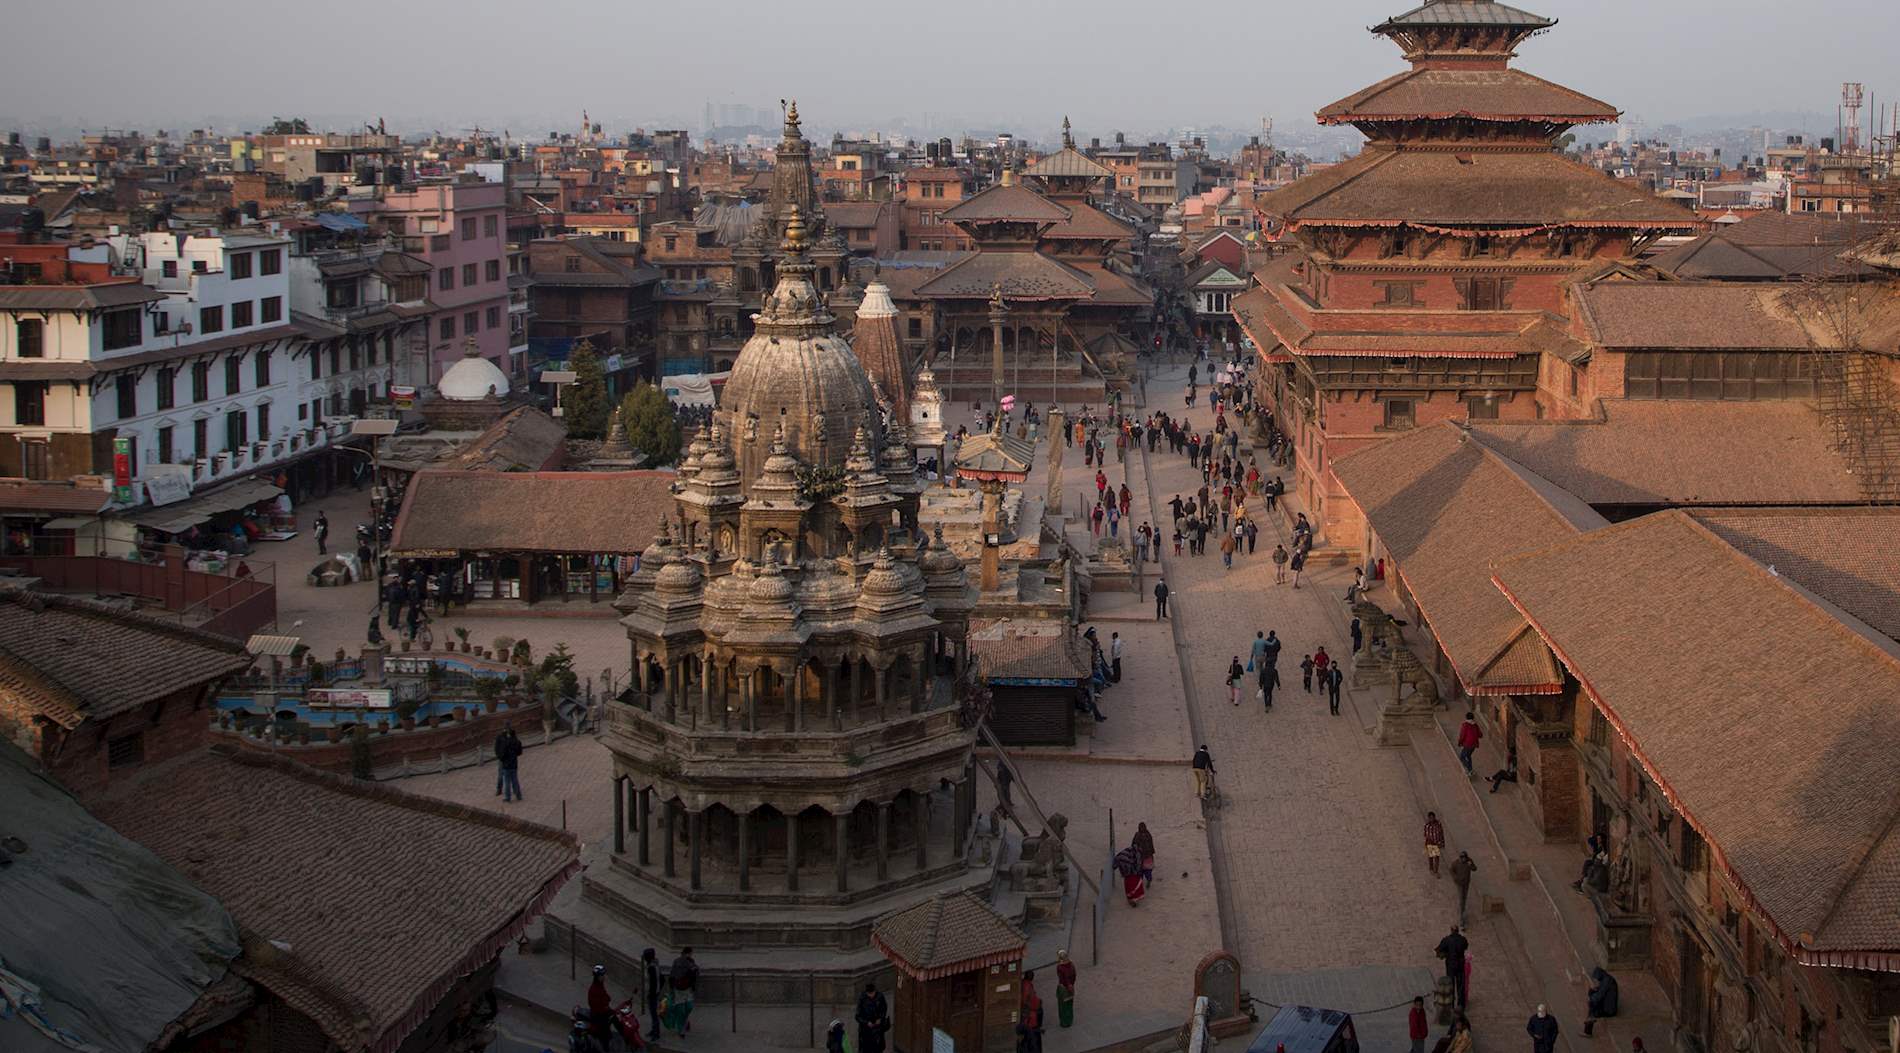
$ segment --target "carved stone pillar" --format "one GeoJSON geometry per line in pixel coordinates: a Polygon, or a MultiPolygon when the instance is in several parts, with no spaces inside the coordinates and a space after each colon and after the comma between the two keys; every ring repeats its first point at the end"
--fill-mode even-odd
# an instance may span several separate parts
{"type": "Polygon", "coordinates": [[[835,847],[834,856],[836,884],[836,891],[840,893],[848,892],[848,865],[849,861],[848,846],[848,812],[834,813],[835,835],[835,847]]]}
{"type": "Polygon", "coordinates": [[[643,788],[638,791],[638,839],[637,848],[639,864],[644,867],[650,865],[649,833],[652,826],[651,817],[651,789],[643,788]]]}
{"type": "Polygon", "coordinates": [[[787,812],[786,817],[787,851],[787,891],[798,892],[799,848],[798,814],[787,812]]]}
{"type": "Polygon", "coordinates": [[[677,823],[677,811],[670,799],[663,804],[664,816],[664,824],[663,831],[665,843],[665,851],[663,857],[663,875],[670,878],[676,876],[675,857],[675,844],[678,836],[677,823]]]}
{"type": "Polygon", "coordinates": [[[888,875],[889,822],[890,802],[878,802],[877,807],[876,845],[875,852],[876,876],[879,881],[887,880],[888,875]]]}
{"type": "Polygon", "coordinates": [[[914,796],[914,819],[916,843],[916,865],[919,872],[928,868],[928,840],[930,803],[929,794],[917,792],[914,796]]]}
{"type": "Polygon", "coordinates": [[[612,782],[613,794],[612,810],[614,822],[613,851],[615,855],[625,855],[625,834],[626,830],[625,799],[623,792],[624,777],[615,776],[612,782]]]}
{"type": "Polygon", "coordinates": [[[688,829],[689,843],[689,887],[694,890],[699,890],[702,885],[702,870],[701,866],[705,819],[703,810],[689,813],[688,829]]]}
{"type": "Polygon", "coordinates": [[[740,891],[748,891],[750,887],[749,876],[749,858],[750,852],[749,841],[750,811],[736,812],[737,834],[737,863],[738,887],[740,891]]]}
{"type": "Polygon", "coordinates": [[[831,729],[836,732],[843,729],[843,714],[837,688],[838,669],[835,661],[827,660],[823,665],[823,682],[824,706],[829,715],[831,729]]]}

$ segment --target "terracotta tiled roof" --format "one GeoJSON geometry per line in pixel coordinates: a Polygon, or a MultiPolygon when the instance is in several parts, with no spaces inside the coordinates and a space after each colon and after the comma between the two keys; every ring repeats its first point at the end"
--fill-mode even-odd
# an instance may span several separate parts
{"type": "Polygon", "coordinates": [[[1648,262],[1659,271],[1684,279],[1741,280],[1785,280],[1812,276],[1835,278],[1876,274],[1878,269],[1848,255],[1847,249],[1869,229],[1856,222],[1848,222],[1855,214],[1762,211],[1734,223],[1720,225],[1712,232],[1654,256],[1648,262]]]}
{"type": "Polygon", "coordinates": [[[1604,525],[1605,520],[1575,498],[1468,437],[1458,424],[1446,420],[1353,453],[1333,463],[1334,472],[1379,536],[1466,689],[1474,693],[1555,693],[1563,682],[1546,648],[1524,641],[1525,621],[1490,583],[1491,561],[1548,545],[1604,525]]]}
{"type": "Polygon", "coordinates": [[[862,202],[831,202],[824,205],[825,216],[831,226],[839,228],[869,228],[875,226],[882,215],[893,207],[888,201],[866,201],[862,202]]]}
{"type": "Polygon", "coordinates": [[[1029,677],[1083,679],[1089,675],[1089,651],[1079,636],[1063,621],[1034,619],[1009,619],[971,626],[968,638],[971,654],[981,675],[987,678],[1029,677]]]}
{"type": "Polygon", "coordinates": [[[1495,580],[1552,645],[1666,795],[1705,838],[1722,864],[1807,964],[1846,965],[1855,954],[1885,954],[1888,969],[1900,950],[1900,798],[1900,648],[1853,619],[1844,621],[1680,511],[1669,510],[1496,564],[1495,580]]]}
{"type": "Polygon", "coordinates": [[[1900,640],[1900,562],[1894,555],[1895,540],[1900,538],[1900,508],[1851,507],[1803,509],[1717,509],[1693,512],[1695,518],[1727,543],[1893,639],[1900,640]]]}
{"type": "Polygon", "coordinates": [[[1109,169],[1071,147],[1066,147],[1056,153],[1042,159],[1022,171],[1022,175],[1039,178],[1107,178],[1112,174],[1109,169]]]}
{"type": "Polygon", "coordinates": [[[488,471],[505,472],[538,471],[548,467],[551,460],[557,462],[565,446],[566,430],[562,424],[547,413],[532,407],[520,407],[508,413],[442,463],[440,468],[467,471],[488,471]]]}
{"type": "Polygon", "coordinates": [[[1032,251],[1007,251],[994,250],[974,253],[918,286],[914,293],[921,298],[958,299],[989,298],[999,285],[1006,300],[1088,300],[1095,293],[1092,284],[1076,269],[1032,251]]]}
{"type": "Polygon", "coordinates": [[[1353,158],[1258,197],[1256,209],[1296,224],[1343,225],[1485,225],[1511,228],[1574,225],[1699,230],[1703,225],[1693,212],[1630,181],[1619,181],[1548,150],[1397,148],[1374,143],[1353,158]]]}
{"type": "Polygon", "coordinates": [[[199,687],[246,668],[251,660],[237,640],[180,626],[150,616],[123,612],[88,599],[32,592],[14,587],[0,587],[0,688],[17,694],[33,711],[69,730],[88,719],[104,719],[183,689],[199,687]]]}
{"type": "Polygon", "coordinates": [[[1131,236],[1131,227],[1084,202],[1074,202],[1067,206],[1070,212],[1069,217],[1057,223],[1042,233],[1044,239],[1122,239],[1131,236]]]}
{"type": "Polygon", "coordinates": [[[95,514],[101,511],[107,503],[108,493],[101,485],[85,486],[56,482],[0,482],[0,510],[62,513],[95,514]]]}
{"type": "Polygon", "coordinates": [[[398,1047],[463,976],[489,962],[540,910],[577,867],[578,844],[572,835],[495,814],[319,772],[280,757],[220,747],[159,764],[119,786],[94,808],[101,819],[146,846],[225,904],[245,933],[245,952],[236,969],[310,1018],[343,1050],[388,1053],[398,1047]]]}
{"type": "Polygon", "coordinates": [[[1093,288],[1090,303],[1108,305],[1139,306],[1151,305],[1154,301],[1154,293],[1144,284],[1133,278],[1095,262],[1077,264],[1075,268],[1093,288]]]}
{"type": "Polygon", "coordinates": [[[463,551],[628,554],[643,551],[653,539],[657,517],[670,507],[672,471],[594,472],[520,472],[431,470],[419,471],[410,481],[389,545],[393,553],[463,551]]]}
{"type": "Polygon", "coordinates": [[[1375,33],[1391,29],[1457,26],[1509,26],[1531,28],[1547,28],[1556,24],[1554,20],[1489,0],[1429,0],[1425,4],[1388,19],[1374,28],[1375,33]]]}
{"type": "Polygon", "coordinates": [[[939,896],[879,919],[871,936],[878,949],[911,978],[924,980],[985,967],[996,962],[1021,959],[1028,941],[1025,935],[969,892],[955,892],[939,896]]]}
{"type": "Polygon", "coordinates": [[[942,213],[942,219],[952,223],[1014,220],[1035,223],[1057,223],[1069,217],[1069,210],[1020,183],[998,183],[967,199],[942,213]]]}
{"type": "Polygon", "coordinates": [[[1599,419],[1571,421],[1472,421],[1473,437],[1593,505],[1790,505],[1862,503],[1862,493],[1846,461],[1830,447],[1828,434],[1814,409],[1802,403],[1641,400],[1603,400],[1599,419]]]}
{"type": "Polygon", "coordinates": [[[1316,116],[1321,124],[1425,118],[1436,119],[1463,117],[1497,120],[1548,120],[1565,123],[1587,123],[1616,120],[1620,113],[1614,106],[1517,69],[1459,69],[1423,68],[1400,73],[1320,109],[1316,116]]]}
{"type": "Polygon", "coordinates": [[[1587,333],[1599,345],[1612,348],[1701,349],[1806,349],[1840,346],[1839,334],[1816,313],[1795,308],[1793,301],[1805,291],[1798,285],[1777,283],[1674,282],[1621,282],[1600,282],[1575,289],[1574,297],[1587,333]]]}
{"type": "Polygon", "coordinates": [[[144,304],[164,299],[163,294],[135,280],[91,285],[14,285],[0,286],[0,310],[93,310],[144,304]]]}

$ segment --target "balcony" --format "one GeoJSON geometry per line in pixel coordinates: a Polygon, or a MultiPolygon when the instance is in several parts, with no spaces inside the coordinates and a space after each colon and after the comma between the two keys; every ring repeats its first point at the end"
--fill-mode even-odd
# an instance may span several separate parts
{"type": "MultiPolygon", "coordinates": [[[[947,706],[916,713],[905,712],[893,718],[836,731],[741,730],[706,726],[693,727],[681,721],[670,722],[637,704],[614,703],[607,706],[607,725],[610,741],[626,753],[659,755],[686,769],[703,762],[722,763],[722,770],[730,771],[730,762],[768,759],[776,765],[792,760],[820,763],[828,762],[854,768],[870,756],[949,737],[961,728],[958,709],[947,706]]],[[[893,699],[892,708],[905,704],[893,699]]]]}

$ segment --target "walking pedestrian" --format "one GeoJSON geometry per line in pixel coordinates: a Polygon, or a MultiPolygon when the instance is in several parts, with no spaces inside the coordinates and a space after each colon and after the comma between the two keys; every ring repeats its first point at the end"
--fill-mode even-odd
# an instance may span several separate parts
{"type": "Polygon", "coordinates": [[[1245,520],[1245,532],[1247,552],[1250,556],[1255,552],[1259,530],[1256,522],[1250,517],[1245,520]]]}
{"type": "Polygon", "coordinates": [[[327,555],[327,538],[329,534],[329,526],[327,518],[323,512],[319,511],[316,516],[313,527],[314,536],[318,545],[320,555],[327,555]]]}
{"type": "Polygon", "coordinates": [[[1131,507],[1132,495],[1129,487],[1125,482],[1120,486],[1119,493],[1119,504],[1121,513],[1125,518],[1128,514],[1131,507]]]}
{"type": "Polygon", "coordinates": [[[1239,683],[1244,676],[1244,670],[1236,654],[1232,660],[1228,669],[1226,682],[1228,687],[1232,704],[1238,706],[1239,683]]]}
{"type": "Polygon", "coordinates": [[[1059,1026],[1066,1029],[1074,1025],[1074,1000],[1077,971],[1066,950],[1057,950],[1056,985],[1059,1026]]]}
{"type": "Polygon", "coordinates": [[[1408,1036],[1410,1040],[1410,1053],[1424,1053],[1424,1043],[1429,1034],[1429,1022],[1424,1006],[1424,996],[1415,996],[1408,1013],[1408,1036]]]}
{"type": "Polygon", "coordinates": [[[1307,693],[1311,693],[1313,689],[1313,675],[1316,668],[1312,654],[1304,655],[1300,664],[1303,688],[1307,693]]]}
{"type": "Polygon", "coordinates": [[[1540,1003],[1527,1023],[1526,1030],[1533,1042],[1533,1053],[1554,1053],[1560,1029],[1556,1018],[1548,1013],[1546,1006],[1540,1003]]]}
{"type": "Polygon", "coordinates": [[[1119,632],[1112,632],[1110,644],[1111,678],[1113,683],[1120,683],[1122,678],[1123,642],[1119,639],[1119,632]]]}
{"type": "Polygon", "coordinates": [[[1322,644],[1316,651],[1313,657],[1316,675],[1321,679],[1322,686],[1326,684],[1326,679],[1329,674],[1330,663],[1331,659],[1322,644]]]}
{"type": "MultiPolygon", "coordinates": [[[[1043,1044],[1042,1037],[1044,1026],[1042,1001],[1034,986],[1034,971],[1024,971],[1021,994],[1021,1008],[1019,1016],[1019,1047],[1023,1053],[1042,1053],[1043,1044]]],[[[875,1053],[883,1053],[881,1045],[875,1053]]]]}
{"type": "Polygon", "coordinates": [[[1154,878],[1156,847],[1152,834],[1146,826],[1145,822],[1139,822],[1137,830],[1131,839],[1131,847],[1135,849],[1140,859],[1141,875],[1144,884],[1151,884],[1154,878]]]}
{"type": "Polygon", "coordinates": [[[1275,549],[1270,557],[1275,566],[1275,583],[1280,584],[1286,582],[1286,568],[1289,561],[1289,556],[1284,546],[1276,543],[1275,549]]]}
{"type": "Polygon", "coordinates": [[[1303,546],[1293,553],[1289,561],[1289,568],[1292,574],[1292,584],[1294,589],[1301,589],[1300,578],[1306,560],[1307,550],[1303,546]]]}
{"type": "Polygon", "coordinates": [[[1466,978],[1464,964],[1469,942],[1459,926],[1453,926],[1447,936],[1441,939],[1435,949],[1435,954],[1445,962],[1445,976],[1453,982],[1455,1004],[1461,1009],[1466,1005],[1466,978]]]}
{"type": "Polygon", "coordinates": [[[524,799],[518,777],[518,760],[523,750],[523,746],[510,721],[508,721],[494,743],[494,753],[498,764],[496,794],[504,797],[504,803],[524,799]]]}
{"type": "Polygon", "coordinates": [[[1277,630],[1268,629],[1264,643],[1263,656],[1268,665],[1277,666],[1277,660],[1283,645],[1277,635],[1277,630]]]}
{"type": "Polygon", "coordinates": [[[1204,801],[1208,798],[1212,788],[1212,780],[1215,770],[1208,747],[1204,744],[1198,748],[1191,761],[1191,766],[1197,798],[1204,801]]]}
{"type": "Polygon", "coordinates": [[[661,1003],[663,996],[662,976],[659,969],[656,949],[650,947],[643,950],[641,957],[642,969],[642,991],[649,1021],[648,1039],[657,1041],[660,1036],[661,1003]]]}
{"type": "Polygon", "coordinates": [[[1230,534],[1223,533],[1220,545],[1224,571],[1231,570],[1233,563],[1233,558],[1236,547],[1236,539],[1230,534]]]}
{"type": "MultiPolygon", "coordinates": [[[[1153,591],[1156,604],[1156,619],[1161,620],[1167,617],[1167,607],[1169,591],[1166,581],[1158,580],[1153,591]]],[[[1179,535],[1177,534],[1175,544],[1176,552],[1178,556],[1180,549],[1179,535]]]]}
{"type": "Polygon", "coordinates": [[[1430,872],[1436,877],[1439,873],[1439,863],[1445,841],[1445,833],[1442,823],[1433,811],[1428,811],[1422,830],[1425,854],[1430,872]]]}
{"type": "Polygon", "coordinates": [[[1328,674],[1327,685],[1329,708],[1331,715],[1338,716],[1341,699],[1341,691],[1344,675],[1339,665],[1335,663],[1331,667],[1328,674]]]}
{"type": "Polygon", "coordinates": [[[1257,677],[1259,688],[1259,693],[1263,703],[1264,710],[1271,711],[1274,694],[1280,683],[1277,667],[1269,662],[1262,660],[1259,664],[1257,671],[1257,677]]]}
{"type": "MultiPolygon", "coordinates": [[[[1476,869],[1475,863],[1465,851],[1461,851],[1457,857],[1450,863],[1448,869],[1458,892],[1460,925],[1466,924],[1468,894],[1472,876],[1476,869]]],[[[1586,1025],[1586,1035],[1589,1027],[1586,1025]]]]}
{"type": "Polygon", "coordinates": [[[682,947],[680,955],[672,963],[669,974],[669,1004],[667,1012],[669,1019],[668,1026],[677,1034],[682,1036],[690,1032],[690,1016],[693,1010],[699,970],[690,947],[682,947]]]}
{"type": "Polygon", "coordinates": [[[1475,720],[1475,712],[1467,711],[1457,733],[1458,758],[1469,778],[1473,776],[1472,757],[1482,740],[1482,732],[1475,720]]]}

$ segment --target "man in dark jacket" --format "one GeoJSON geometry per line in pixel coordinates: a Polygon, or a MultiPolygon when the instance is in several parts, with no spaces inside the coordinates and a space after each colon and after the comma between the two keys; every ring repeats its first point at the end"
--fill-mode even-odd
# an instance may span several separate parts
{"type": "Polygon", "coordinates": [[[658,1040],[660,1036],[660,1013],[659,1008],[662,995],[662,978],[657,961],[657,951],[649,946],[642,953],[642,991],[649,1019],[648,1039],[658,1040]]]}
{"type": "Polygon", "coordinates": [[[1167,616],[1167,608],[1169,589],[1165,581],[1157,581],[1153,591],[1156,607],[1156,619],[1161,620],[1167,616]]]}
{"type": "Polygon", "coordinates": [[[1457,1006],[1462,1009],[1466,1003],[1466,996],[1464,963],[1469,944],[1461,929],[1455,925],[1438,944],[1434,952],[1444,961],[1445,976],[1451,980],[1457,1006]]]}
{"type": "Polygon", "coordinates": [[[867,983],[857,1003],[856,1016],[858,1027],[858,1038],[857,1053],[882,1053],[885,1048],[885,1035],[890,1025],[888,1005],[886,1000],[873,984],[867,983]]]}
{"type": "Polygon", "coordinates": [[[1586,1037],[1592,1036],[1594,1023],[1598,1019],[1616,1016],[1619,1006],[1619,993],[1617,980],[1600,966],[1592,970],[1587,1001],[1587,1017],[1581,1029],[1586,1037]]]}
{"type": "Polygon", "coordinates": [[[1554,1053],[1559,1031],[1558,1022],[1548,1013],[1545,1004],[1539,1004],[1527,1024],[1526,1030],[1533,1040],[1533,1053],[1554,1053]]]}
{"type": "Polygon", "coordinates": [[[522,744],[509,721],[494,742],[494,752],[498,763],[497,794],[504,796],[504,802],[524,799],[518,778],[518,759],[523,751],[522,744]]]}

